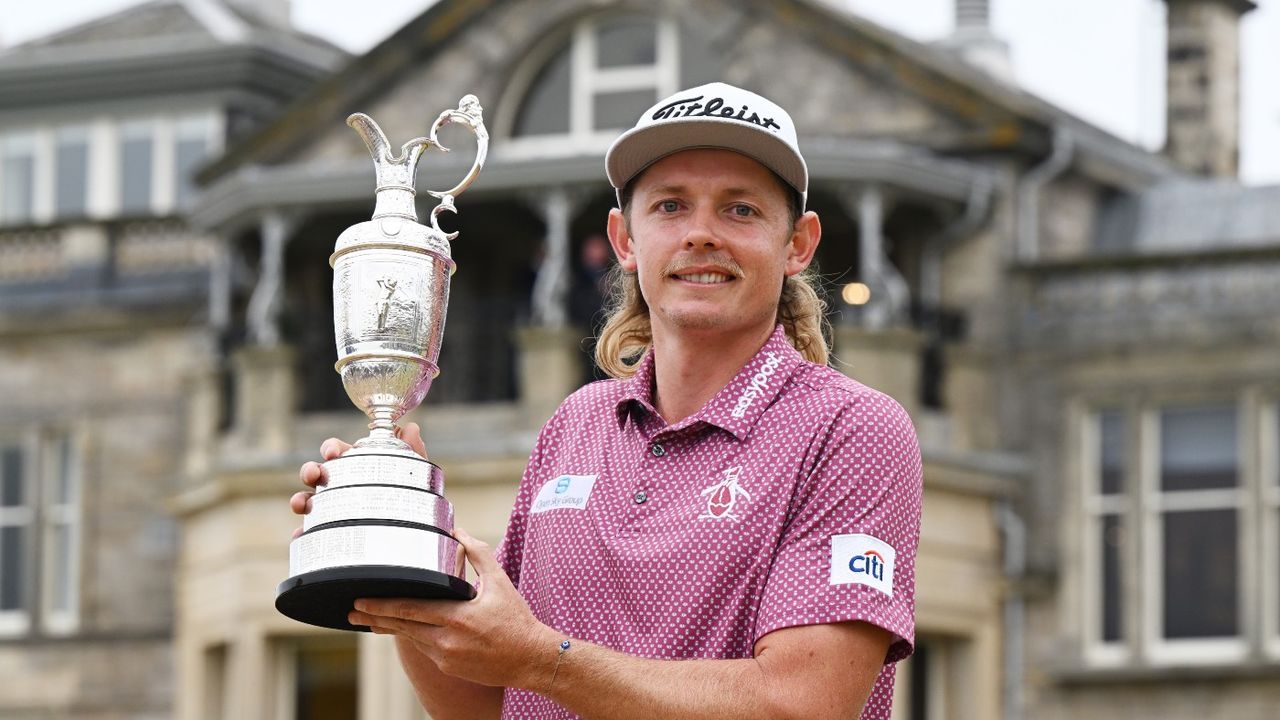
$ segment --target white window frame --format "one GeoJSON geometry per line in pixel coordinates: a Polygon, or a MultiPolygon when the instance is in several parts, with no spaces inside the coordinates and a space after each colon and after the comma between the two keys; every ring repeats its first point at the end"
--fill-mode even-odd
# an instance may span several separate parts
{"type": "Polygon", "coordinates": [[[1145,584],[1142,607],[1147,641],[1143,655],[1151,665],[1236,663],[1247,655],[1250,624],[1247,611],[1250,588],[1246,575],[1249,559],[1249,525],[1246,515],[1246,502],[1251,482],[1245,457],[1245,444],[1252,425],[1248,422],[1247,405],[1237,396],[1193,402],[1172,402],[1154,403],[1143,408],[1139,421],[1144,437],[1140,444],[1143,455],[1139,471],[1144,563],[1142,574],[1145,584]],[[1162,529],[1164,512],[1180,510],[1196,511],[1233,509],[1237,514],[1237,576],[1239,580],[1237,614],[1238,635],[1230,638],[1192,638],[1169,640],[1162,636],[1164,620],[1161,569],[1163,565],[1162,529]],[[1162,410],[1182,407],[1215,405],[1221,403],[1235,407],[1237,415],[1237,487],[1232,489],[1190,490],[1163,492],[1160,488],[1160,432],[1159,417],[1162,410]]]}
{"type": "Polygon", "coordinates": [[[42,630],[49,635],[65,635],[75,633],[79,628],[82,555],[83,509],[83,484],[81,450],[77,434],[67,431],[58,431],[47,434],[42,443],[40,458],[40,556],[41,579],[40,592],[40,621],[42,630]],[[58,524],[67,526],[70,545],[66,568],[57,568],[52,539],[58,524]],[[53,608],[54,584],[59,574],[65,574],[68,585],[68,608],[60,609],[53,608]],[[55,505],[52,501],[53,487],[58,481],[57,472],[66,472],[70,490],[70,502],[55,505]],[[66,446],[66,458],[56,457],[64,442],[66,446]]]}
{"type": "Polygon", "coordinates": [[[1118,666],[1130,662],[1133,657],[1131,642],[1134,595],[1133,583],[1123,582],[1132,576],[1138,560],[1138,533],[1134,532],[1136,507],[1132,499],[1135,478],[1133,458],[1136,435],[1132,407],[1122,404],[1092,406],[1081,421],[1080,436],[1082,446],[1080,484],[1083,509],[1083,571],[1081,575],[1083,601],[1081,606],[1086,658],[1090,664],[1098,666],[1118,666]],[[1114,641],[1102,641],[1102,583],[1100,578],[1103,549],[1100,540],[1103,517],[1119,515],[1122,531],[1130,538],[1121,557],[1122,567],[1130,572],[1121,572],[1121,639],[1114,641]],[[1109,410],[1121,413],[1124,434],[1123,491],[1115,495],[1102,495],[1100,471],[1102,455],[1101,415],[1109,410]]]}
{"type": "Polygon", "coordinates": [[[1263,641],[1264,653],[1273,659],[1280,659],[1280,392],[1273,391],[1263,399],[1259,420],[1259,443],[1258,462],[1260,482],[1259,493],[1262,501],[1257,504],[1262,517],[1259,523],[1263,540],[1257,576],[1262,582],[1261,602],[1263,641]]]}
{"type": "Polygon", "coordinates": [[[0,225],[26,225],[35,224],[41,221],[42,210],[49,204],[49,200],[41,197],[42,191],[50,184],[48,176],[47,159],[42,157],[47,142],[43,135],[47,134],[35,128],[16,128],[0,135],[0,225]],[[32,160],[32,173],[31,204],[27,214],[21,217],[9,217],[6,210],[5,193],[8,189],[4,187],[5,179],[4,166],[11,155],[29,155],[32,160]]]}
{"type": "Polygon", "coordinates": [[[679,54],[679,27],[672,18],[655,17],[656,43],[655,64],[601,68],[596,66],[596,32],[601,21],[612,16],[596,15],[581,20],[574,27],[568,39],[570,58],[570,86],[569,133],[514,137],[514,130],[523,101],[543,67],[566,47],[564,39],[549,48],[550,52],[532,53],[529,62],[520,69],[512,86],[518,92],[508,94],[509,102],[504,102],[511,112],[502,122],[500,135],[506,140],[497,151],[507,158],[515,160],[605,152],[622,128],[594,130],[594,98],[599,93],[654,89],[655,101],[678,91],[680,61],[679,54]]]}
{"type": "Polygon", "coordinates": [[[1080,464],[1075,472],[1080,514],[1076,526],[1081,553],[1075,566],[1080,590],[1074,613],[1080,624],[1082,658],[1087,666],[1101,668],[1123,666],[1138,662],[1151,666],[1208,666],[1239,663],[1261,648],[1272,658],[1280,658],[1280,557],[1276,545],[1280,537],[1280,493],[1275,474],[1280,471],[1275,428],[1280,422],[1280,390],[1261,400],[1253,387],[1228,395],[1117,398],[1114,394],[1075,404],[1072,439],[1080,464]],[[1163,638],[1163,514],[1169,511],[1231,509],[1237,513],[1237,634],[1231,638],[1163,638]],[[1163,492],[1160,488],[1160,416],[1165,409],[1230,405],[1237,411],[1237,484],[1236,488],[1163,492]],[[1129,539],[1121,559],[1125,564],[1122,586],[1123,621],[1121,641],[1102,642],[1100,526],[1104,515],[1119,514],[1129,539]],[[1123,411],[1125,427],[1125,493],[1121,496],[1100,496],[1101,413],[1112,410],[1123,411]]]}
{"type": "Polygon", "coordinates": [[[24,555],[24,607],[18,610],[0,611],[0,638],[27,635],[38,626],[40,631],[49,635],[67,635],[78,631],[80,619],[83,515],[83,485],[80,434],[67,427],[40,431],[28,429],[20,433],[0,434],[0,445],[21,447],[24,458],[24,506],[20,508],[0,508],[0,526],[23,524],[28,530],[24,555]],[[69,583],[69,607],[61,611],[51,608],[52,584],[57,572],[50,539],[55,523],[68,525],[70,546],[67,567],[63,570],[69,583]],[[73,502],[52,507],[47,501],[52,492],[49,486],[57,480],[52,474],[60,464],[53,457],[61,441],[68,444],[67,462],[73,502]]]}

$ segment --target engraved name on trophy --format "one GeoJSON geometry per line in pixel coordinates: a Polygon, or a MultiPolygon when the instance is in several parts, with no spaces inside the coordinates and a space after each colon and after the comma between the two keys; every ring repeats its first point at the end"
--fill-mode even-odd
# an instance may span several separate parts
{"type": "Polygon", "coordinates": [[[467,94],[456,109],[443,111],[430,128],[429,137],[407,141],[399,157],[392,157],[386,136],[372,118],[356,112],[346,122],[361,135],[373,156],[377,182],[373,219],[350,227],[339,236],[330,263],[334,270],[333,301],[338,371],[350,399],[371,418],[370,433],[345,454],[324,464],[328,481],[313,495],[311,512],[304,517],[304,533],[290,543],[289,577],[277,587],[276,608],[300,622],[337,629],[368,630],[346,622],[355,598],[392,597],[471,599],[475,589],[459,576],[459,544],[452,538],[453,508],[443,496],[442,469],[422,458],[396,436],[396,421],[423,401],[436,375],[452,270],[449,243],[458,233],[444,233],[437,224],[440,212],[455,212],[454,201],[478,176],[487,155],[488,137],[478,99],[467,94]],[[422,153],[432,147],[448,152],[437,140],[438,129],[452,121],[467,126],[477,137],[477,157],[460,184],[444,192],[428,191],[441,202],[431,213],[431,228],[418,223],[414,200],[416,167],[422,153]]]}

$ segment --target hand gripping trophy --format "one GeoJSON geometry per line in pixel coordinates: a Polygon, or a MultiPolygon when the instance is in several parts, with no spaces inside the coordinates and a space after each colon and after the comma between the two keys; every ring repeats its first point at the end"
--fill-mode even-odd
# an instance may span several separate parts
{"type": "Polygon", "coordinates": [[[471,599],[475,590],[461,577],[459,545],[452,537],[453,509],[443,495],[443,473],[396,436],[396,421],[423,401],[436,375],[452,270],[449,243],[458,233],[444,233],[437,224],[440,212],[456,212],[453,200],[475,180],[485,161],[489,141],[478,99],[467,94],[456,109],[443,111],[430,128],[429,137],[409,140],[395,158],[383,132],[370,117],[356,112],[346,122],[361,135],[373,156],[377,182],[373,219],[347,228],[338,239],[330,263],[334,270],[333,299],[338,371],[350,399],[371,418],[370,433],[345,454],[324,464],[328,482],[317,489],[301,535],[290,543],[289,577],[277,587],[276,609],[295,620],[332,629],[368,630],[346,622],[355,599],[363,597],[397,597],[471,599]],[[474,164],[460,183],[448,191],[428,193],[441,201],[431,212],[431,228],[418,223],[414,200],[417,161],[432,146],[448,152],[437,140],[438,129],[451,122],[463,124],[475,134],[478,146],[474,164]]]}

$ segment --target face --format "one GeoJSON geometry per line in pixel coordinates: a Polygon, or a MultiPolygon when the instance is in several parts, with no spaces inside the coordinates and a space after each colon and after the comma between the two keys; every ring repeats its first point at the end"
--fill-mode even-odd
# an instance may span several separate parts
{"type": "Polygon", "coordinates": [[[821,236],[817,216],[810,211],[791,224],[786,191],[772,173],[753,159],[728,150],[698,149],[675,153],[648,167],[636,181],[627,218],[615,209],[609,219],[609,238],[624,270],[636,272],[655,333],[666,331],[698,334],[752,332],[766,334],[773,328],[783,279],[807,268],[821,236]]]}

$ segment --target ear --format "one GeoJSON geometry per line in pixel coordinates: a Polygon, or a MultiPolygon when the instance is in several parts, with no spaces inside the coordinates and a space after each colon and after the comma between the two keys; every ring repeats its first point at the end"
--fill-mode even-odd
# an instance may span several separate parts
{"type": "Polygon", "coordinates": [[[785,275],[789,277],[800,273],[809,266],[820,242],[821,236],[821,227],[818,215],[812,211],[806,211],[797,221],[793,228],[788,247],[788,252],[785,268],[785,275]]]}
{"type": "Polygon", "coordinates": [[[618,260],[619,265],[625,272],[636,272],[637,266],[633,245],[632,238],[627,227],[627,222],[621,210],[615,208],[610,210],[607,223],[607,232],[609,241],[618,260]]]}

